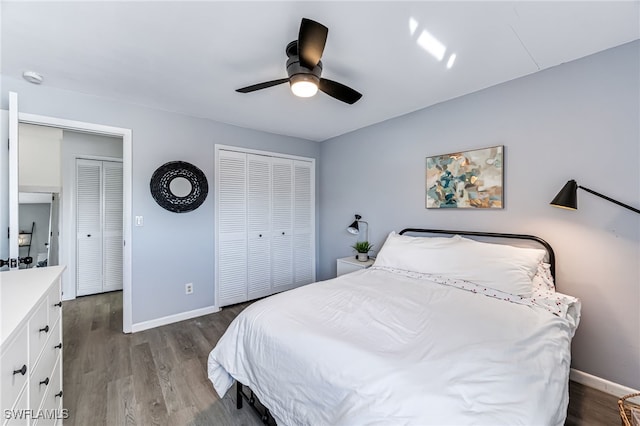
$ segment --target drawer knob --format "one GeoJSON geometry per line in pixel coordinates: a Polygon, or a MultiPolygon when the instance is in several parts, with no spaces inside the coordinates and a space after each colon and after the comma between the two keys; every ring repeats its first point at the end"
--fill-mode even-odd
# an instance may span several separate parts
{"type": "Polygon", "coordinates": [[[54,348],[61,349],[62,347],[62,342],[58,343],[60,344],[54,346],[54,348]]]}
{"type": "Polygon", "coordinates": [[[62,397],[63,395],[63,391],[61,389],[61,391],[53,396],[57,397],[62,397]]]}
{"type": "Polygon", "coordinates": [[[39,332],[43,332],[48,333],[49,331],[49,326],[47,325],[43,328],[39,329],[39,332]]]}
{"type": "Polygon", "coordinates": [[[44,380],[39,382],[40,385],[44,384],[46,387],[49,383],[49,379],[48,377],[44,380]]]}
{"type": "Polygon", "coordinates": [[[20,374],[24,376],[25,375],[27,370],[27,366],[25,365],[23,365],[20,369],[16,370],[13,371],[13,375],[20,374]]]}
{"type": "Polygon", "coordinates": [[[62,307],[62,303],[60,300],[59,302],[53,305],[53,306],[58,307],[62,307]]]}

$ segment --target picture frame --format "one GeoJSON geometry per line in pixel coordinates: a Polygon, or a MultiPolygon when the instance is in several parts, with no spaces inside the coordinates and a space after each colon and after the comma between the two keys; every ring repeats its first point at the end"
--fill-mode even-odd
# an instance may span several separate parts
{"type": "Polygon", "coordinates": [[[430,209],[452,208],[457,209],[502,209],[504,204],[503,196],[504,145],[490,147],[433,156],[426,158],[426,171],[425,208],[430,209]]]}

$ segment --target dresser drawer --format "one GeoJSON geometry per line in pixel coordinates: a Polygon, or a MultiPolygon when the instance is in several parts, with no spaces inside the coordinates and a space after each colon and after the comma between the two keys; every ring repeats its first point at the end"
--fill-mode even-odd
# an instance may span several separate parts
{"type": "Polygon", "coordinates": [[[34,366],[51,332],[51,325],[48,320],[48,302],[46,297],[37,307],[33,315],[29,320],[28,324],[29,332],[29,365],[34,366]]]}
{"type": "Polygon", "coordinates": [[[49,291],[47,298],[48,298],[49,321],[50,325],[54,325],[60,318],[62,314],[61,289],[60,284],[60,280],[59,278],[49,291]]]}
{"type": "Polygon", "coordinates": [[[28,345],[28,334],[27,327],[23,326],[11,341],[5,342],[7,343],[3,348],[4,350],[0,359],[0,365],[1,373],[0,377],[1,389],[1,410],[11,409],[14,405],[29,376],[28,345]],[[25,374],[21,374],[24,366],[25,374]]]}
{"type": "Polygon", "coordinates": [[[61,405],[62,395],[59,393],[62,391],[61,370],[61,365],[62,357],[57,357],[53,372],[51,375],[50,380],[46,394],[38,411],[40,416],[37,420],[36,426],[52,426],[60,422],[64,414],[61,409],[61,405]]]}
{"type": "MultiPolygon", "coordinates": [[[[59,342],[59,337],[47,340],[42,355],[33,369],[29,381],[29,395],[30,407],[35,410],[41,405],[44,395],[54,382],[54,378],[52,374],[54,369],[54,365],[61,350],[55,347],[59,342]]],[[[54,336],[58,336],[60,323],[58,322],[51,331],[54,336]]]]}

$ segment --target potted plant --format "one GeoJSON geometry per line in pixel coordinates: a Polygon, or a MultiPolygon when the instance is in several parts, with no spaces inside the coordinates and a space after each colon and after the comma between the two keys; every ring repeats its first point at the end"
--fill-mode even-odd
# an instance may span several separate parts
{"type": "Polygon", "coordinates": [[[364,262],[368,260],[368,252],[372,249],[373,245],[374,244],[371,244],[367,241],[358,241],[351,247],[357,251],[357,257],[356,255],[357,260],[364,262]]]}

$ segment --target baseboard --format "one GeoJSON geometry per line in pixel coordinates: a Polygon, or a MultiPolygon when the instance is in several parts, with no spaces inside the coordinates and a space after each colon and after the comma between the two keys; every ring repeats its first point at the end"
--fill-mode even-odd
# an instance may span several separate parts
{"type": "Polygon", "coordinates": [[[186,320],[213,313],[219,312],[221,309],[215,305],[207,307],[185,312],[142,322],[132,324],[132,331],[133,333],[146,330],[165,325],[171,324],[177,322],[186,320]]]}
{"type": "Polygon", "coordinates": [[[611,395],[618,397],[634,393],[638,393],[639,391],[601,378],[572,368],[570,372],[570,379],[583,385],[591,387],[611,395]]]}

